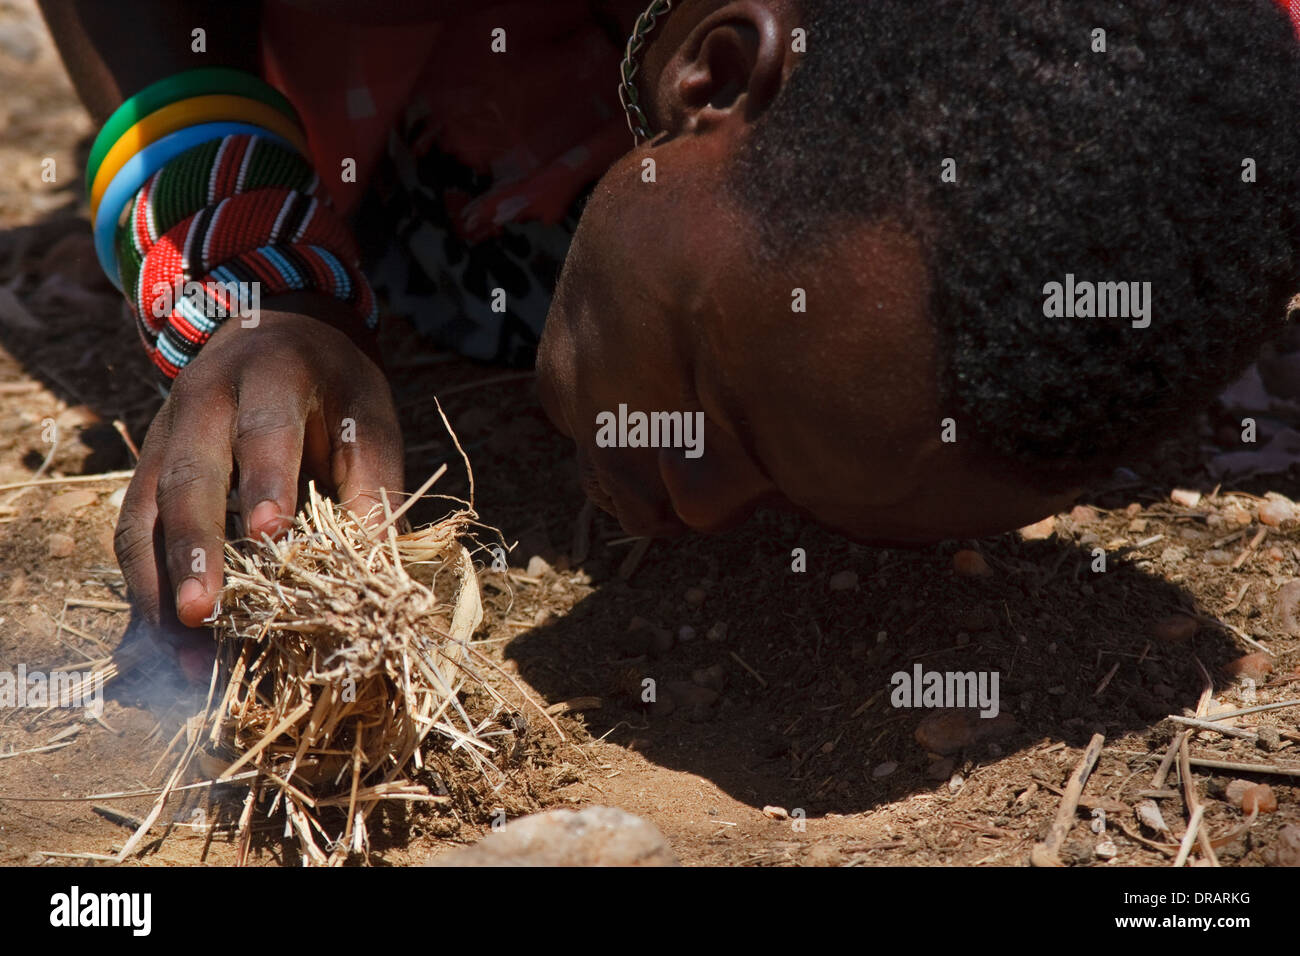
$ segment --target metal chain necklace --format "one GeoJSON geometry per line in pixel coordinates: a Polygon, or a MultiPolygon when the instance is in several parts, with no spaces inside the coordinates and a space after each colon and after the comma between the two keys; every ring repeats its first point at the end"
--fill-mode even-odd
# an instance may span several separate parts
{"type": "Polygon", "coordinates": [[[665,18],[676,0],[653,0],[648,7],[636,20],[625,50],[625,55],[620,67],[621,82],[619,88],[619,96],[626,113],[629,128],[634,137],[634,146],[650,139],[652,135],[648,127],[648,120],[640,104],[640,99],[635,80],[640,70],[639,58],[647,45],[649,36],[654,30],[661,18],[665,18]]]}

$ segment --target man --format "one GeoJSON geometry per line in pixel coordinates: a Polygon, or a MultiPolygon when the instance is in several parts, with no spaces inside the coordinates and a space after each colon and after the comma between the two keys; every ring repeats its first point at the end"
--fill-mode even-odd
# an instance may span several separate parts
{"type": "MultiPolygon", "coordinates": [[[[789,506],[860,540],[906,543],[984,534],[1023,525],[1065,506],[1087,482],[1150,443],[1173,419],[1206,401],[1283,326],[1286,301],[1297,288],[1297,86],[1300,51],[1286,15],[1273,0],[1179,4],[1090,0],[683,0],[648,23],[633,4],[592,4],[592,20],[639,36],[623,75],[638,143],[610,163],[586,200],[539,346],[540,395],[548,414],[576,443],[589,494],[635,534],[726,528],[761,503],[789,506]],[[601,440],[600,421],[620,408],[703,417],[703,452],[601,440]]],[[[401,440],[387,386],[357,319],[327,296],[300,292],[265,302],[257,330],[223,325],[179,376],[148,436],[118,527],[118,553],[134,600],[147,620],[201,625],[222,587],[219,560],[195,571],[194,549],[218,555],[232,466],[251,533],[278,533],[293,510],[299,471],[321,478],[360,512],[401,482],[401,440]],[[342,420],[353,419],[358,442],[338,440],[342,420]]],[[[45,0],[44,9],[84,98],[106,109],[155,77],[195,65],[181,38],[203,10],[139,2],[131,27],[75,0],[45,0]]],[[[294,49],[339,76],[353,72],[343,50],[315,49],[338,5],[299,0],[294,49]]],[[[457,4],[367,5],[365,18],[399,17],[408,38],[426,18],[453,30],[457,4]]],[[[207,47],[234,59],[270,9],[239,5],[207,47]]],[[[399,247],[440,211],[415,201],[399,211],[399,247]]],[[[434,123],[417,132],[446,156],[458,149],[456,124],[434,123]]],[[[492,5],[473,22],[484,57],[491,51],[492,5]]],[[[309,132],[343,118],[304,111],[309,132]]],[[[440,289],[447,275],[411,253],[440,289]]],[[[497,86],[526,96],[528,75],[497,86]]],[[[293,67],[276,74],[293,99],[293,67]]],[[[569,113],[551,106],[541,114],[559,124],[569,113]]],[[[385,100],[356,112],[384,118],[385,100]]],[[[479,154],[475,171],[501,168],[479,154]]]]}

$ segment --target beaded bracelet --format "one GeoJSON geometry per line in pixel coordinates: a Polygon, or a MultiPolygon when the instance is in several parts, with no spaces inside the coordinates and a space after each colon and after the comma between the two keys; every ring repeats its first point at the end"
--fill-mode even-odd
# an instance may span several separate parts
{"type": "Polygon", "coordinates": [[[282,94],[253,74],[240,70],[223,67],[206,67],[183,72],[158,81],[125,100],[110,117],[95,139],[89,154],[86,173],[86,188],[89,193],[105,156],[126,131],[137,124],[141,119],[173,103],[192,97],[214,94],[238,95],[262,102],[278,110],[291,120],[300,125],[295,109],[282,94]]]}
{"type": "Polygon", "coordinates": [[[230,295],[230,289],[258,288],[258,298],[307,289],[321,291],[351,306],[364,320],[367,328],[376,329],[378,316],[372,289],[358,270],[345,264],[328,249],[311,245],[267,246],[240,254],[210,271],[190,289],[199,293],[199,302],[189,295],[177,296],[155,336],[146,319],[153,310],[138,314],[138,327],[150,359],[171,380],[187,365],[221,324],[241,311],[230,295]]]}
{"type": "Polygon", "coordinates": [[[324,198],[321,182],[309,163],[295,152],[265,138],[241,134],[207,142],[186,151],[154,174],[136,194],[117,231],[116,248],[121,288],[134,302],[137,298],[136,282],[144,257],[162,235],[186,217],[205,206],[242,193],[268,187],[283,187],[310,196],[324,198]]]}
{"type": "Polygon", "coordinates": [[[264,136],[287,147],[287,143],[267,131],[247,124],[231,123],[209,123],[177,131],[147,146],[126,163],[111,182],[94,218],[94,238],[96,253],[101,266],[112,283],[122,291],[121,281],[116,262],[113,238],[121,212],[149,178],[165,165],[196,145],[233,134],[245,133],[264,136]]]}
{"type": "Polygon", "coordinates": [[[175,225],[148,249],[139,273],[133,305],[142,313],[149,311],[146,297],[161,283],[168,286],[176,275],[200,275],[248,250],[267,246],[304,244],[328,248],[355,265],[359,258],[346,228],[336,216],[323,212],[323,201],[289,189],[266,188],[224,199],[219,203],[205,207],[175,225]]]}

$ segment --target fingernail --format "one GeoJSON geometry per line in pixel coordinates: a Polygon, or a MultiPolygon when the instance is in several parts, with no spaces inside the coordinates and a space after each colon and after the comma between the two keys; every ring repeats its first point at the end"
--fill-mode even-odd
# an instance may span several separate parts
{"type": "Polygon", "coordinates": [[[190,605],[205,599],[206,595],[206,590],[200,581],[195,578],[187,578],[182,582],[177,591],[176,601],[178,613],[183,614],[190,605]]]}
{"type": "Polygon", "coordinates": [[[273,536],[280,530],[283,522],[279,507],[275,501],[268,499],[262,501],[255,506],[249,517],[249,532],[255,536],[265,533],[273,536]]]}

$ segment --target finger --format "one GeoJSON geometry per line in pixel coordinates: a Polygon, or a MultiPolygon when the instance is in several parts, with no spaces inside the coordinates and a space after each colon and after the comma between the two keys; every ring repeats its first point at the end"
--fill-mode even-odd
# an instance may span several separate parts
{"type": "Polygon", "coordinates": [[[252,538],[260,539],[263,534],[276,538],[291,526],[296,505],[298,477],[302,461],[305,419],[303,406],[287,397],[283,383],[272,376],[251,376],[241,390],[234,439],[234,457],[239,467],[239,494],[245,527],[252,538]]]}
{"type": "Polygon", "coordinates": [[[160,414],[148,432],[134,474],[123,498],[114,534],[114,551],[125,580],[130,601],[138,614],[150,625],[157,626],[161,619],[161,589],[166,573],[158,536],[158,512],[156,500],[156,487],[162,456],[160,448],[166,445],[167,425],[165,414],[160,414]]]}
{"type": "Polygon", "coordinates": [[[227,497],[232,466],[231,431],[232,407],[224,400],[215,405],[212,395],[205,395],[202,401],[192,400],[177,404],[165,457],[157,482],[157,505],[164,538],[165,562],[174,591],[177,616],[185,626],[198,627],[213,614],[222,584],[224,529],[227,497]]]}
{"type": "Polygon", "coordinates": [[[389,505],[398,507],[404,485],[403,441],[395,410],[386,383],[363,394],[346,406],[330,436],[331,450],[331,477],[337,489],[339,501],[357,516],[364,517],[383,502],[381,490],[386,490],[389,505]]]}

